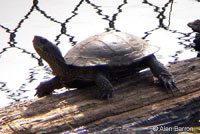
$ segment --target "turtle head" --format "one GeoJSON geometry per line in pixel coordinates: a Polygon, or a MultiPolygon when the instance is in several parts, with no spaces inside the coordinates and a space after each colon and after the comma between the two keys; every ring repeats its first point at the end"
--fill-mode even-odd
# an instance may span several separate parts
{"type": "Polygon", "coordinates": [[[58,47],[46,39],[42,37],[38,36],[35,36],[33,40],[33,45],[36,51],[42,59],[44,59],[50,66],[52,70],[54,75],[57,75],[62,76],[66,70],[66,64],[64,59],[61,53],[61,52],[58,47]]]}
{"type": "Polygon", "coordinates": [[[64,61],[64,57],[63,59],[61,52],[58,47],[46,39],[42,37],[38,36],[35,36],[33,40],[33,45],[36,51],[40,56],[43,59],[49,63],[50,62],[54,62],[52,61],[57,62],[54,60],[60,60],[64,61]]]}

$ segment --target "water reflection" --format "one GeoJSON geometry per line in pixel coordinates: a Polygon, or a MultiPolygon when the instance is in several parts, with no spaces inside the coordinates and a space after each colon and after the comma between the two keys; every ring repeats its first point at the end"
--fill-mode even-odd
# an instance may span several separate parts
{"type": "Polygon", "coordinates": [[[86,0],[86,2],[97,10],[96,12],[98,15],[104,17],[101,19],[106,19],[104,20],[108,21],[108,23],[109,27],[104,29],[106,29],[106,31],[113,30],[111,29],[117,30],[115,27],[115,22],[117,19],[118,14],[121,12],[122,12],[122,8],[127,4],[127,0],[122,1],[122,4],[119,4],[117,8],[117,12],[112,14],[112,16],[106,15],[104,14],[102,8],[101,10],[101,6],[95,5],[97,4],[92,3],[88,0],[86,0]]]}
{"type": "Polygon", "coordinates": [[[148,2],[148,0],[144,0],[143,3],[153,7],[154,9],[154,13],[155,11],[158,15],[156,17],[158,20],[159,24],[157,28],[163,28],[167,30],[169,28],[170,24],[170,18],[171,14],[174,1],[173,0],[169,0],[166,4],[165,2],[164,5],[161,9],[160,7],[155,5],[152,3],[148,2]],[[165,14],[167,9],[168,9],[169,5],[170,6],[169,11],[168,24],[166,25],[164,24],[164,20],[166,20],[168,14],[165,14]]]}
{"type": "Polygon", "coordinates": [[[1,18],[0,23],[0,84],[1,100],[0,107],[4,106],[17,101],[21,101],[31,97],[32,99],[35,92],[34,89],[39,83],[52,77],[51,71],[49,67],[36,53],[32,45],[32,40],[35,34],[46,37],[60,47],[63,55],[74,45],[78,42],[90,36],[104,31],[108,31],[112,29],[131,33],[141,37],[153,44],[161,47],[161,51],[157,55],[160,60],[165,63],[172,61],[193,57],[197,54],[195,53],[191,53],[191,44],[194,35],[192,31],[187,27],[187,23],[199,17],[200,6],[196,4],[197,1],[182,0],[183,5],[177,1],[169,0],[162,1],[150,0],[137,0],[133,1],[121,0],[116,1],[114,0],[76,0],[68,2],[64,0],[48,1],[33,0],[32,3],[28,2],[20,3],[17,1],[7,1],[1,2],[0,7],[1,18]],[[188,14],[189,18],[181,18],[181,14],[188,14]],[[6,10],[6,6],[10,5],[11,2],[12,5],[9,10],[6,10]],[[187,7],[184,5],[192,5],[194,8],[187,7]],[[184,10],[176,10],[183,8],[184,6],[184,10]],[[26,7],[26,9],[22,9],[21,7],[26,7]]]}

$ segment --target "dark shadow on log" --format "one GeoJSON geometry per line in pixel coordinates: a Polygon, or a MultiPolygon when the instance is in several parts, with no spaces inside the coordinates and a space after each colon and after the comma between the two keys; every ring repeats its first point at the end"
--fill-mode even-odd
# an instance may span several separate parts
{"type": "Polygon", "coordinates": [[[144,130],[153,131],[151,126],[168,125],[187,125],[194,117],[194,115],[199,115],[199,100],[200,93],[199,89],[200,85],[200,59],[198,58],[191,59],[170,64],[169,69],[175,77],[179,90],[174,90],[175,97],[162,88],[155,84],[152,75],[149,71],[140,73],[123,78],[119,81],[114,81],[113,83],[115,90],[114,97],[108,101],[95,99],[96,93],[96,87],[90,87],[67,92],[62,94],[55,94],[39,99],[30,100],[25,102],[20,102],[10,106],[0,109],[0,133],[53,133],[73,131],[79,133],[97,132],[100,133],[123,133],[134,132],[144,130]]]}

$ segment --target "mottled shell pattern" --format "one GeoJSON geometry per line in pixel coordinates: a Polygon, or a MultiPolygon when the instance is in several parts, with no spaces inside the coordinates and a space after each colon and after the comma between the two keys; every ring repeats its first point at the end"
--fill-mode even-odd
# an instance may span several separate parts
{"type": "Polygon", "coordinates": [[[97,66],[116,66],[129,65],[142,59],[147,56],[151,55],[159,50],[159,47],[150,45],[145,41],[131,34],[125,33],[126,32],[108,31],[110,32],[106,32],[92,36],[85,40],[75,45],[64,57],[67,64],[70,65],[82,67],[97,66]]]}

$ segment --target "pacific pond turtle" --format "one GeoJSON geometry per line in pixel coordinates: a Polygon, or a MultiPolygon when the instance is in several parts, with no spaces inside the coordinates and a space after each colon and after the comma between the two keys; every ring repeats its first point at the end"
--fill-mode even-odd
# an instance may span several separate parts
{"type": "Polygon", "coordinates": [[[55,77],[49,80],[50,81],[41,82],[37,88],[36,95],[39,97],[45,96],[51,94],[54,89],[58,89],[63,87],[72,88],[70,87],[78,88],[84,86],[91,82],[95,84],[98,88],[100,92],[99,95],[100,98],[108,99],[112,97],[114,91],[113,86],[110,81],[113,76],[117,76],[123,74],[123,72],[137,72],[145,68],[149,67],[155,77],[157,77],[160,85],[169,91],[173,94],[172,89],[176,87],[173,76],[156,58],[153,54],[158,51],[160,47],[154,46],[149,44],[143,40],[131,34],[123,32],[115,31],[109,31],[103,33],[92,36],[85,40],[77,44],[71,49],[67,53],[64,57],[62,55],[58,47],[43,37],[37,36],[34,37],[33,44],[36,51],[40,56],[43,59],[48,63],[52,70],[55,77]]]}

